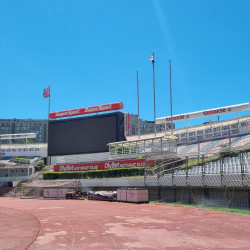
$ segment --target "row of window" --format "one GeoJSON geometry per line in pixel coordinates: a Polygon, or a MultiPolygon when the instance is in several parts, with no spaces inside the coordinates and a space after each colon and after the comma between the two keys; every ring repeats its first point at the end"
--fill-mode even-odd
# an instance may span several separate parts
{"type": "Polygon", "coordinates": [[[20,148],[18,149],[1,149],[1,152],[21,152],[24,151],[22,152],[31,151],[39,151],[39,148],[20,148]]]}

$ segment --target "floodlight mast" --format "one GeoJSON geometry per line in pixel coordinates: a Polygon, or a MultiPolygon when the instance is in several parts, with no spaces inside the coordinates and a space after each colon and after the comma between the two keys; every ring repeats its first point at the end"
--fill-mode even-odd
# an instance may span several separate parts
{"type": "Polygon", "coordinates": [[[140,139],[140,119],[139,104],[139,74],[137,70],[137,92],[138,106],[138,139],[140,139]]]}
{"type": "Polygon", "coordinates": [[[171,60],[169,60],[169,64],[170,76],[170,99],[171,113],[171,133],[173,136],[173,122],[172,107],[172,91],[171,76],[171,60]]]}

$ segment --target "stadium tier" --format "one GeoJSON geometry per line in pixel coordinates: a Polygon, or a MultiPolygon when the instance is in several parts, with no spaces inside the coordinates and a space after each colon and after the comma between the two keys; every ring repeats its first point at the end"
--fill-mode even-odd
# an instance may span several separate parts
{"type": "MultiPolygon", "coordinates": [[[[200,155],[204,154],[207,156],[212,156],[218,153],[223,147],[228,146],[230,142],[229,138],[226,138],[222,139],[218,139],[205,142],[197,143],[193,143],[189,145],[179,145],[177,148],[177,153],[179,157],[186,155],[190,155],[193,153],[197,153],[200,151],[200,155]],[[200,150],[199,149],[200,146],[200,150]]],[[[242,147],[248,145],[250,142],[250,135],[245,135],[241,136],[231,137],[231,146],[234,147],[242,147]]]]}
{"type": "MultiPolygon", "coordinates": [[[[248,152],[243,154],[243,159],[241,159],[239,155],[235,157],[228,157],[224,159],[223,173],[228,174],[238,174],[242,173],[242,171],[245,173],[250,173],[250,152],[248,152]]],[[[203,174],[220,174],[222,170],[221,171],[221,166],[219,160],[218,161],[208,162],[204,163],[203,169],[201,165],[194,166],[192,167],[187,170],[179,170],[179,169],[174,171],[174,175],[186,175],[188,170],[188,175],[202,175],[202,169],[203,170],[203,174]]]]}

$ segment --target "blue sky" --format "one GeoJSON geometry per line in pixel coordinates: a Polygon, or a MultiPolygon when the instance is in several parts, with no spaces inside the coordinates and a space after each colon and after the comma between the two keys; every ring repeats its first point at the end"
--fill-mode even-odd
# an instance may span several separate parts
{"type": "MultiPolygon", "coordinates": [[[[137,114],[137,100],[136,71],[139,70],[140,90],[140,106],[141,118],[153,121],[153,96],[152,65],[148,58],[155,52],[156,96],[156,117],[170,115],[169,86],[169,58],[172,63],[173,113],[177,114],[249,102],[250,78],[250,1],[193,1],[127,0],[55,1],[51,0],[33,1],[12,1],[2,0],[0,4],[0,87],[1,98],[0,118],[46,118],[48,110],[48,99],[44,99],[42,95],[44,87],[51,86],[51,111],[57,111],[123,101],[125,111],[137,114]]],[[[190,120],[191,125],[201,121],[190,120]]],[[[225,117],[237,116],[232,114],[225,117]]]]}

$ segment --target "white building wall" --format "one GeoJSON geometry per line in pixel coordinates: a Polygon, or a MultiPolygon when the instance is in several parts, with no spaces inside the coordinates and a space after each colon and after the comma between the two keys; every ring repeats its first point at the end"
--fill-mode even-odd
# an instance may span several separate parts
{"type": "Polygon", "coordinates": [[[28,145],[22,144],[3,144],[0,146],[1,156],[2,158],[7,157],[14,157],[25,156],[30,157],[34,156],[43,157],[43,158],[47,157],[47,144],[26,144],[28,145]]]}

